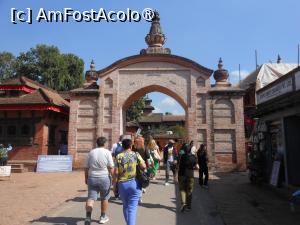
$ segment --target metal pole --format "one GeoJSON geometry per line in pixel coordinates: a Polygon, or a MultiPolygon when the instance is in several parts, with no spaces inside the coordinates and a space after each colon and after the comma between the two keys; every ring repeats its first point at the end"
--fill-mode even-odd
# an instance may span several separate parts
{"type": "Polygon", "coordinates": [[[300,47],[298,43],[298,68],[299,66],[299,60],[300,56],[299,58],[300,52],[300,47]]]}
{"type": "Polygon", "coordinates": [[[258,58],[257,54],[257,50],[255,50],[255,58],[256,70],[258,67],[258,63],[257,60],[258,62],[257,58],[258,58]]]}
{"type": "Polygon", "coordinates": [[[241,84],[241,72],[240,63],[239,66],[239,87],[241,84]]]}

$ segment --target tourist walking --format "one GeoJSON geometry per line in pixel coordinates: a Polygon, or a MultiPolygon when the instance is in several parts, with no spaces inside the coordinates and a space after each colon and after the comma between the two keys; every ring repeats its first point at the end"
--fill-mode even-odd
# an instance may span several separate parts
{"type": "Polygon", "coordinates": [[[99,137],[96,142],[97,147],[89,152],[87,159],[86,167],[85,172],[85,181],[88,186],[88,198],[86,202],[86,214],[85,225],[91,225],[91,218],[93,207],[94,201],[96,201],[99,193],[100,193],[101,207],[101,214],[99,222],[101,225],[109,221],[109,219],[106,214],[108,206],[108,202],[110,189],[111,185],[111,177],[113,173],[114,165],[111,153],[109,150],[104,148],[106,141],[106,137],[99,137]]]}
{"type": "Polygon", "coordinates": [[[184,149],[185,153],[180,157],[179,166],[178,177],[179,183],[179,187],[181,199],[181,212],[191,210],[192,198],[192,194],[194,186],[194,169],[197,168],[197,160],[195,155],[191,154],[190,150],[192,150],[186,145],[185,144],[184,149]]]}
{"type": "Polygon", "coordinates": [[[0,166],[5,166],[7,165],[8,157],[8,152],[12,150],[12,147],[9,143],[7,148],[5,148],[3,144],[0,144],[0,166]]]}
{"type": "Polygon", "coordinates": [[[120,135],[119,140],[119,142],[113,144],[112,148],[111,149],[111,153],[114,158],[120,153],[123,151],[122,142],[124,135],[120,135]]]}
{"type": "Polygon", "coordinates": [[[149,164],[151,160],[150,157],[150,152],[145,148],[144,139],[141,135],[137,135],[139,136],[136,138],[135,137],[134,144],[134,151],[138,152],[145,162],[147,164],[148,162],[149,164]]]}
{"type": "MultiPolygon", "coordinates": [[[[146,148],[145,147],[144,141],[145,141],[142,135],[139,135],[135,138],[134,143],[134,148],[133,150],[138,153],[142,158],[144,161],[146,165],[146,168],[149,168],[154,165],[154,162],[152,158],[148,149],[146,148]]],[[[146,192],[146,188],[142,188],[142,193],[147,193],[146,192]]],[[[142,194],[141,194],[140,198],[140,202],[142,202],[142,194]]],[[[149,177],[149,174],[148,175],[149,177]]]]}
{"type": "Polygon", "coordinates": [[[199,185],[202,187],[208,188],[208,180],[209,176],[208,169],[208,160],[206,148],[206,145],[202,144],[201,143],[199,150],[198,148],[197,156],[199,168],[199,185]],[[204,180],[203,178],[204,175],[204,180]]]}
{"type": "Polygon", "coordinates": [[[177,180],[176,174],[177,158],[177,152],[174,146],[174,142],[173,140],[169,140],[169,142],[165,147],[163,152],[164,154],[164,161],[166,169],[166,175],[165,186],[168,186],[169,184],[169,177],[170,169],[173,173],[174,181],[176,184],[177,180]]]}
{"type": "Polygon", "coordinates": [[[142,170],[146,169],[146,165],[139,153],[132,151],[132,141],[129,139],[125,139],[121,142],[124,149],[125,150],[116,157],[116,167],[114,177],[114,188],[117,182],[119,191],[123,204],[123,214],[127,225],[136,225],[136,216],[138,204],[139,199],[141,195],[141,188],[138,184],[136,180],[136,176],[137,166],[139,166],[142,170]]]}
{"type": "Polygon", "coordinates": [[[196,145],[195,147],[194,142],[193,139],[190,143],[190,146],[189,144],[191,154],[196,155],[196,145]]]}
{"type": "MultiPolygon", "coordinates": [[[[116,156],[122,152],[123,152],[124,149],[122,145],[122,141],[124,137],[124,135],[120,135],[119,140],[120,141],[114,144],[113,145],[111,151],[112,156],[115,163],[116,157],[116,156]]],[[[114,193],[115,199],[118,199],[119,198],[118,185],[116,185],[116,188],[114,193]]]]}
{"type": "Polygon", "coordinates": [[[156,173],[159,167],[159,165],[161,158],[159,152],[159,148],[156,143],[154,139],[151,139],[149,142],[147,147],[148,151],[149,151],[154,163],[152,167],[151,165],[149,168],[150,177],[153,179],[155,179],[156,173]]]}
{"type": "Polygon", "coordinates": [[[178,162],[179,162],[182,155],[186,153],[186,148],[190,147],[187,145],[189,144],[183,143],[180,148],[179,150],[178,157],[178,162]]]}

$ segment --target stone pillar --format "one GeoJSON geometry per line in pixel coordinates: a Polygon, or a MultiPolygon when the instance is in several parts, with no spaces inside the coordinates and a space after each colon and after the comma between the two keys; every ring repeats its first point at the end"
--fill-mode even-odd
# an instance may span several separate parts
{"type": "Polygon", "coordinates": [[[197,128],[196,119],[196,115],[194,107],[190,107],[186,110],[187,118],[187,125],[186,123],[187,129],[187,134],[188,140],[189,142],[193,140],[196,141],[197,137],[197,128]]]}
{"type": "Polygon", "coordinates": [[[243,100],[243,96],[239,96],[239,97],[235,102],[235,112],[236,132],[236,144],[237,164],[237,170],[244,171],[242,170],[246,170],[246,154],[245,139],[245,135],[244,116],[244,111],[243,100]]]}
{"type": "Polygon", "coordinates": [[[103,95],[100,91],[98,98],[97,99],[97,118],[96,122],[97,120],[96,131],[97,137],[98,137],[102,136],[103,130],[102,131],[103,123],[103,95]]]}
{"type": "Polygon", "coordinates": [[[209,163],[211,167],[212,170],[215,170],[216,164],[215,166],[215,161],[214,142],[214,129],[213,110],[213,100],[211,96],[207,96],[206,104],[206,108],[207,126],[207,151],[209,159],[209,163]]]}
{"type": "Polygon", "coordinates": [[[75,98],[77,97],[71,95],[70,104],[69,124],[68,139],[68,154],[73,156],[73,161],[77,160],[76,159],[76,152],[77,154],[76,147],[76,138],[77,120],[77,114],[79,101],[75,98]]]}

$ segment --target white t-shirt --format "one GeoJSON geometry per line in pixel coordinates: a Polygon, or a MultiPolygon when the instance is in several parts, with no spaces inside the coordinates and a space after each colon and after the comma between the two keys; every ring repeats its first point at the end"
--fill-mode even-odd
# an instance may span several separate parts
{"type": "Polygon", "coordinates": [[[109,172],[107,167],[114,167],[114,165],[111,153],[110,151],[104,148],[95,148],[89,152],[86,163],[86,168],[90,169],[89,170],[89,173],[88,173],[90,177],[97,177],[108,176],[109,172]]]}

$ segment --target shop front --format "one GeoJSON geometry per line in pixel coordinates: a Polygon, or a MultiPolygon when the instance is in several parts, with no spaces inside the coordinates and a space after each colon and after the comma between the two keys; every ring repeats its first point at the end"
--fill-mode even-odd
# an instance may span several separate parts
{"type": "Polygon", "coordinates": [[[263,173],[264,178],[274,185],[287,185],[300,186],[300,178],[299,174],[300,168],[300,67],[299,67],[285,75],[274,82],[268,85],[257,92],[257,109],[255,117],[257,118],[257,123],[255,131],[252,138],[253,142],[254,150],[259,151],[262,156],[263,173]]]}

